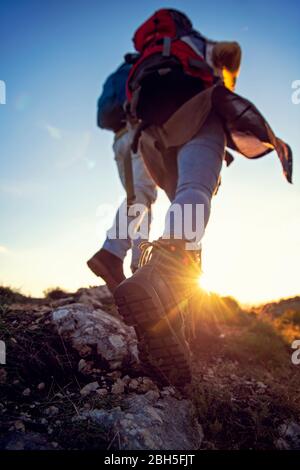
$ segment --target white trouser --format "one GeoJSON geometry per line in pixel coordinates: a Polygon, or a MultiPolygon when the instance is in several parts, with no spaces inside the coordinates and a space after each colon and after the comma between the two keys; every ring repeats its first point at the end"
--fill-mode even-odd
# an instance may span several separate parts
{"type": "MultiPolygon", "coordinates": [[[[123,260],[128,250],[132,248],[132,256],[131,267],[136,268],[138,264],[140,253],[139,245],[141,241],[140,238],[133,240],[128,235],[128,228],[129,224],[133,232],[137,231],[140,225],[139,218],[132,216],[127,217],[126,212],[127,201],[125,199],[119,208],[115,217],[113,225],[107,232],[107,237],[102,247],[123,260]],[[119,230],[115,228],[118,227],[120,218],[124,221],[124,213],[126,217],[126,238],[120,237],[119,230]]],[[[151,220],[151,206],[155,201],[157,197],[157,191],[156,186],[148,172],[144,164],[142,157],[138,154],[131,154],[132,162],[134,186],[134,190],[136,198],[135,203],[143,206],[144,214],[139,215],[141,218],[146,216],[148,221],[147,231],[149,235],[151,220]]],[[[122,136],[116,139],[113,145],[113,149],[120,179],[125,189],[125,180],[124,161],[126,156],[131,150],[131,146],[132,136],[131,132],[125,132],[122,136]]],[[[143,240],[146,240],[146,233],[143,233],[143,240]]]]}

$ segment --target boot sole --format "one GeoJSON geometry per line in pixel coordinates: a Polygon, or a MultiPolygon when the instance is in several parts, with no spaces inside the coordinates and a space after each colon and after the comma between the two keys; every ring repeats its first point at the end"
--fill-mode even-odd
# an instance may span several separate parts
{"type": "Polygon", "coordinates": [[[137,335],[138,341],[139,357],[148,370],[154,372],[157,377],[162,383],[174,385],[178,387],[182,387],[191,381],[191,376],[190,365],[191,361],[189,349],[182,338],[182,329],[179,325],[178,318],[175,313],[169,318],[156,291],[151,286],[151,294],[137,283],[126,281],[118,286],[114,294],[116,304],[120,314],[123,318],[126,324],[134,327],[137,335]]]}

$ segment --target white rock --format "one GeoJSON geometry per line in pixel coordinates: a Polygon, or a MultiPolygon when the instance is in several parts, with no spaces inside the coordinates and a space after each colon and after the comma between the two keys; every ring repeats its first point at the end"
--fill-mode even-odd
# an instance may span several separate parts
{"type": "Polygon", "coordinates": [[[84,414],[95,423],[112,440],[118,434],[118,444],[120,450],[166,450],[195,450],[199,448],[203,439],[203,433],[201,425],[196,421],[193,406],[190,400],[179,400],[170,396],[160,399],[154,391],[150,391],[143,395],[133,394],[123,400],[124,410],[120,407],[116,407],[110,410],[101,409],[99,410],[95,409],[84,414]]]}
{"type": "Polygon", "coordinates": [[[101,310],[94,310],[90,306],[78,304],[72,304],[68,306],[61,307],[54,311],[52,315],[52,320],[58,332],[65,340],[70,342],[81,358],[86,358],[95,352],[99,357],[110,370],[120,369],[123,363],[138,364],[137,339],[133,328],[126,325],[119,319],[101,310]]]}

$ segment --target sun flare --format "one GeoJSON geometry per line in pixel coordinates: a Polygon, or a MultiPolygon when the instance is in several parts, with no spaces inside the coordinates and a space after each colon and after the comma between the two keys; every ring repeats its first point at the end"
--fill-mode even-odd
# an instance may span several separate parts
{"type": "Polygon", "coordinates": [[[210,285],[209,281],[205,275],[206,274],[201,274],[198,279],[198,283],[199,287],[200,287],[204,290],[208,292],[210,292],[212,290],[212,286],[210,285]]]}

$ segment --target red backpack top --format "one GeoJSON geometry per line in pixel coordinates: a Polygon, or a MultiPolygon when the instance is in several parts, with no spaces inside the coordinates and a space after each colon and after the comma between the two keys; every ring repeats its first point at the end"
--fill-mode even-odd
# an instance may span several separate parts
{"type": "Polygon", "coordinates": [[[181,36],[190,34],[192,30],[192,24],[188,18],[182,13],[169,9],[161,9],[156,12],[137,29],[133,38],[134,46],[138,52],[143,53],[144,49],[149,46],[152,42],[156,43],[158,41],[167,37],[174,39],[181,37],[181,36]]]}
{"type": "MultiPolygon", "coordinates": [[[[193,30],[192,24],[186,15],[176,10],[170,9],[161,9],[156,12],[138,28],[134,35],[133,41],[135,48],[140,54],[139,58],[132,67],[127,83],[127,98],[129,102],[132,100],[134,91],[138,88],[145,75],[141,70],[146,59],[147,64],[151,64],[151,56],[160,54],[162,60],[158,63],[157,58],[151,66],[151,70],[159,70],[159,66],[164,70],[164,58],[168,65],[168,58],[175,58],[182,67],[185,74],[201,79],[205,87],[210,87],[213,83],[213,73],[210,67],[205,63],[205,40],[200,34],[193,30]]],[[[149,66],[146,73],[149,74],[149,66]]]]}

